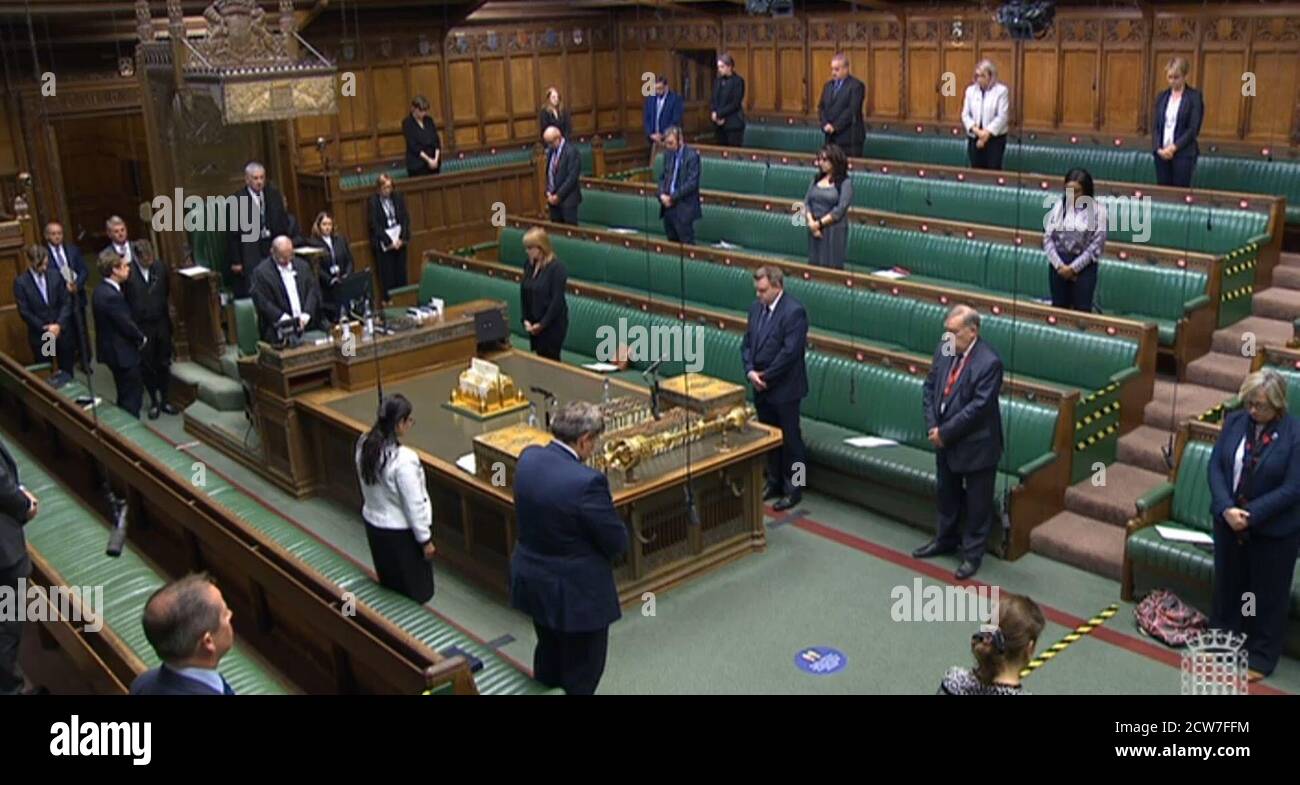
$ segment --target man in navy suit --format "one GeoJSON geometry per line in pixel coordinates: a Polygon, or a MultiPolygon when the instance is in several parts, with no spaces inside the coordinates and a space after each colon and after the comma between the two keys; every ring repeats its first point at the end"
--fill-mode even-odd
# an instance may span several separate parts
{"type": "Polygon", "coordinates": [[[601,409],[593,403],[572,401],[562,408],[550,426],[555,439],[544,447],[533,446],[523,451],[517,464],[513,490],[519,534],[511,560],[510,604],[533,618],[537,641],[534,657],[534,677],[545,685],[562,687],[568,694],[594,694],[605,666],[609,625],[622,616],[611,563],[626,551],[629,543],[627,528],[613,506],[608,480],[603,474],[582,464],[592,455],[603,426],[601,409]]]}
{"type": "Polygon", "coordinates": [[[231,622],[233,616],[220,591],[206,574],[193,574],[159,588],[146,602],[142,624],[147,639],[163,664],[138,676],[129,688],[132,695],[235,695],[234,690],[217,669],[221,659],[233,646],[234,634],[231,622]]]}
{"type": "Polygon", "coordinates": [[[1287,413],[1287,382],[1276,370],[1266,368],[1248,375],[1239,392],[1243,410],[1231,413],[1225,421],[1210,458],[1208,470],[1214,543],[1214,571],[1211,627],[1246,634],[1251,681],[1272,673],[1284,649],[1296,559],[1300,549],[1300,422],[1287,413]],[[1246,611],[1248,595],[1253,613],[1246,611]]]}
{"type": "MultiPolygon", "coordinates": [[[[0,442],[0,587],[8,588],[19,602],[27,602],[24,596],[19,593],[19,580],[29,576],[32,569],[22,528],[38,514],[38,499],[20,484],[18,466],[4,445],[0,442]]],[[[19,652],[24,622],[7,614],[0,618],[0,696],[23,693],[25,680],[19,662],[19,652]]]]}
{"type": "Polygon", "coordinates": [[[700,205],[699,188],[701,163],[698,151],[685,145],[680,128],[674,126],[667,129],[663,136],[665,159],[659,187],[660,213],[668,240],[690,244],[695,242],[694,222],[703,216],[700,205]]]}
{"type": "Polygon", "coordinates": [[[546,184],[546,196],[551,222],[578,225],[578,209],[582,200],[580,184],[581,170],[581,155],[565,138],[559,129],[553,126],[545,130],[543,137],[548,150],[546,184]]]}
{"type": "Polygon", "coordinates": [[[865,138],[865,124],[862,118],[862,109],[865,98],[865,84],[850,74],[848,57],[843,53],[837,53],[831,60],[831,79],[825,84],[818,106],[819,115],[826,143],[839,145],[849,158],[861,157],[865,138]]]}
{"type": "Polygon", "coordinates": [[[57,222],[49,222],[45,228],[44,235],[50,258],[50,266],[63,277],[63,269],[68,268],[75,281],[66,287],[70,293],[75,294],[72,305],[75,310],[74,317],[69,326],[74,333],[72,337],[75,351],[80,359],[82,369],[87,372],[93,360],[90,356],[89,337],[86,331],[87,306],[88,302],[86,287],[89,271],[81,251],[75,244],[65,243],[63,226],[57,222]]]}
{"type": "Polygon", "coordinates": [[[997,466],[1003,449],[999,395],[1003,379],[1003,365],[997,353],[988,342],[979,340],[980,315],[966,304],[952,307],[945,321],[946,334],[935,352],[929,373],[923,386],[923,406],[929,440],[935,449],[937,468],[938,528],[935,538],[912,553],[918,559],[958,551],[959,538],[962,561],[955,573],[957,579],[967,579],[978,571],[986,546],[992,519],[997,466]],[[964,509],[967,524],[963,534],[960,517],[964,509]]]}
{"type": "Polygon", "coordinates": [[[684,107],[681,96],[669,89],[666,77],[661,74],[656,76],[654,94],[645,98],[643,112],[643,123],[645,134],[653,150],[654,146],[662,143],[665,130],[675,126],[680,127],[683,121],[684,107]]]}
{"type": "Polygon", "coordinates": [[[749,309],[747,330],[742,343],[742,359],[748,380],[753,387],[756,411],[760,422],[781,428],[783,438],[781,447],[768,453],[764,500],[778,499],[772,508],[783,512],[799,503],[806,480],[806,462],[800,427],[800,403],[808,392],[805,356],[809,318],[802,304],[783,290],[783,270],[770,265],[758,268],[753,274],[757,299],[749,309]]]}
{"type": "Polygon", "coordinates": [[[57,359],[57,367],[61,373],[71,374],[75,360],[72,337],[72,298],[61,276],[49,266],[49,253],[43,245],[31,245],[26,250],[29,269],[14,280],[14,296],[19,314],[27,326],[27,336],[34,362],[55,361],[47,353],[52,349],[57,359]],[[51,344],[47,336],[54,338],[51,344]]]}
{"type": "Polygon", "coordinates": [[[92,307],[96,327],[97,351],[102,362],[109,366],[114,378],[118,405],[138,419],[143,397],[143,380],[141,366],[141,351],[147,343],[147,338],[134,321],[123,288],[131,273],[131,265],[111,247],[103,249],[98,259],[98,266],[102,279],[92,295],[92,307]]]}

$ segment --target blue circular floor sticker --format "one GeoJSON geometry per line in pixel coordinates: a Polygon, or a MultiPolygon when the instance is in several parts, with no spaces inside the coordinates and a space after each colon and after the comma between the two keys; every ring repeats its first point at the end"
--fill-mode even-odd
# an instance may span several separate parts
{"type": "Polygon", "coordinates": [[[815,675],[828,675],[836,673],[844,669],[847,665],[847,658],[842,652],[828,647],[816,646],[803,648],[797,653],[794,659],[795,665],[805,672],[815,675]]]}

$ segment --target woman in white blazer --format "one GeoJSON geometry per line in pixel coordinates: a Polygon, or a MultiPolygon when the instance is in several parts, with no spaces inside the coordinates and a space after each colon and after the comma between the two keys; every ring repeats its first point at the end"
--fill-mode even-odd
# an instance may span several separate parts
{"type": "Polygon", "coordinates": [[[423,467],[417,454],[399,441],[413,425],[412,405],[404,395],[396,394],[383,398],[375,425],[358,441],[355,459],[364,502],[362,513],[374,565],[381,585],[404,594],[418,602],[427,602],[434,594],[432,561],[435,551],[431,533],[432,511],[423,467]]]}

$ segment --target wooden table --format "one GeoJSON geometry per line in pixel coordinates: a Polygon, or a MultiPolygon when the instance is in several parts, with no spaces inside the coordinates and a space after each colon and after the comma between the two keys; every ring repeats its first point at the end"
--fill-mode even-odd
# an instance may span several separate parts
{"type": "MultiPolygon", "coordinates": [[[[614,503],[629,528],[631,550],[614,565],[622,603],[643,602],[643,592],[660,592],[698,573],[766,547],[761,496],[765,453],[781,444],[780,431],[753,421],[742,432],[729,434],[729,450],[719,451],[720,437],[713,436],[653,458],[637,467],[637,481],[628,484],[619,471],[609,474],[614,503]],[[700,521],[698,527],[688,520],[684,491],[688,479],[692,484],[700,521]]],[[[403,392],[415,405],[415,424],[403,442],[417,451],[424,463],[434,514],[434,535],[440,559],[499,594],[507,593],[510,555],[516,538],[513,498],[509,487],[498,487],[456,466],[456,458],[471,451],[475,435],[526,421],[527,409],[481,421],[442,407],[467,359],[386,385],[385,392],[403,392]]],[[[361,501],[353,458],[357,437],[372,425],[375,409],[374,392],[322,388],[299,395],[295,400],[302,435],[312,460],[317,492],[358,511],[357,526],[363,525],[359,512],[361,501]]],[[[601,400],[603,376],[532,355],[510,351],[490,357],[526,391],[536,384],[552,391],[562,402],[578,398],[595,402],[601,400]]],[[[648,391],[612,378],[611,395],[640,397],[649,406],[648,391]]]]}

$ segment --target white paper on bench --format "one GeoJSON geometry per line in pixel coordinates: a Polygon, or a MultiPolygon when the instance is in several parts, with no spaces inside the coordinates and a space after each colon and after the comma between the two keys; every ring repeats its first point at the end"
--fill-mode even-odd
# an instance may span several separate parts
{"type": "Polygon", "coordinates": [[[188,267],[179,269],[177,272],[188,277],[196,278],[205,273],[210,272],[209,268],[199,265],[195,265],[188,267]]]}
{"type": "Polygon", "coordinates": [[[456,461],[456,465],[463,470],[471,474],[476,474],[476,458],[474,453],[470,452],[459,457],[456,461]]]}
{"type": "Polygon", "coordinates": [[[908,276],[904,273],[900,272],[891,268],[884,268],[873,272],[874,275],[891,279],[901,279],[908,276]]]}
{"type": "Polygon", "coordinates": [[[613,233],[624,234],[639,234],[638,230],[634,228],[624,227],[609,227],[605,230],[613,233]]]}
{"type": "Polygon", "coordinates": [[[1195,544],[1213,544],[1213,538],[1209,535],[1203,532],[1160,525],[1156,525],[1156,529],[1159,535],[1164,539],[1179,542],[1185,542],[1195,544]]]}
{"type": "Polygon", "coordinates": [[[724,240],[721,240],[713,244],[714,247],[726,250],[737,250],[742,248],[742,246],[730,243],[724,240]]]}
{"type": "Polygon", "coordinates": [[[845,439],[845,443],[853,447],[866,448],[871,448],[887,446],[898,446],[898,441],[872,436],[863,436],[861,437],[853,437],[845,439]]]}
{"type": "Polygon", "coordinates": [[[591,363],[585,364],[581,367],[600,373],[607,373],[619,370],[619,366],[613,364],[600,362],[591,363]]]}

